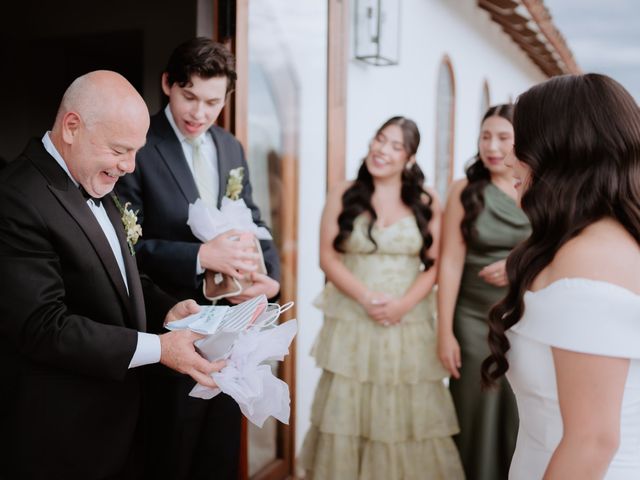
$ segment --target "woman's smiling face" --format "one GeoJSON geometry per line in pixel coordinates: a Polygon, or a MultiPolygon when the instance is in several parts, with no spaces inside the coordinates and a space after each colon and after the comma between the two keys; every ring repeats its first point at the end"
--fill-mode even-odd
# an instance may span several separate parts
{"type": "Polygon", "coordinates": [[[375,178],[386,178],[400,175],[409,159],[404,143],[404,139],[402,129],[397,125],[392,124],[387,126],[374,137],[370,142],[369,151],[365,161],[370,174],[375,178]]]}

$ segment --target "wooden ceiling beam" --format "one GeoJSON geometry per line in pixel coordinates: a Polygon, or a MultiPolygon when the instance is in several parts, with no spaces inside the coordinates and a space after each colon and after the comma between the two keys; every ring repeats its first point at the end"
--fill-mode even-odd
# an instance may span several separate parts
{"type": "Polygon", "coordinates": [[[553,23],[551,17],[542,0],[478,0],[478,5],[489,13],[492,20],[497,23],[546,75],[550,76],[567,73],[577,73],[581,71],[563,37],[553,23]]]}

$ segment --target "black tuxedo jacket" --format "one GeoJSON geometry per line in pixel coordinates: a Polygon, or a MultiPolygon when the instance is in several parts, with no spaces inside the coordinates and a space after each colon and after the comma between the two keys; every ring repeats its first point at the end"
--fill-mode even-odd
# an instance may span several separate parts
{"type": "Polygon", "coordinates": [[[22,155],[0,173],[0,366],[0,478],[41,479],[99,479],[122,472],[131,449],[138,420],[140,390],[137,370],[127,368],[137,345],[137,330],[146,330],[146,314],[161,315],[174,301],[141,282],[134,259],[129,253],[118,209],[110,197],[104,198],[105,209],[118,235],[127,271],[128,294],[113,253],[103,232],[83,197],[66,173],[46,151],[40,140],[33,140],[22,155]],[[153,296],[150,303],[154,310],[145,312],[143,288],[153,296]]]}
{"type": "MultiPolygon", "coordinates": [[[[161,111],[152,117],[146,145],[137,153],[135,171],[119,180],[116,190],[122,202],[130,202],[142,225],[143,235],[136,246],[138,267],[163,289],[179,299],[194,298],[200,303],[205,302],[202,292],[202,276],[196,275],[196,259],[201,243],[192,233],[187,223],[188,215],[188,206],[199,198],[198,190],[179,141],[164,112],[161,111]]],[[[254,221],[258,226],[265,226],[261,219],[259,210],[252,199],[252,191],[247,164],[242,147],[235,137],[216,125],[209,129],[217,150],[219,181],[218,207],[225,193],[229,171],[238,167],[244,167],[245,171],[241,196],[252,212],[254,221]]],[[[269,276],[279,281],[280,269],[278,254],[272,241],[260,241],[269,276]]],[[[156,326],[150,325],[151,330],[155,331],[156,326]]]]}

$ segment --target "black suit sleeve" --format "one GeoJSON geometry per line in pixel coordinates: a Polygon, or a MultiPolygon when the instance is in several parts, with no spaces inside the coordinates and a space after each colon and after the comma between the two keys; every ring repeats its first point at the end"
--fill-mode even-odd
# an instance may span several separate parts
{"type": "Polygon", "coordinates": [[[77,271],[66,269],[70,257],[90,264],[95,261],[96,270],[101,267],[94,251],[73,251],[72,241],[62,242],[55,238],[49,226],[29,199],[5,183],[0,187],[0,276],[2,283],[0,294],[0,334],[10,346],[26,358],[53,367],[90,376],[120,380],[124,378],[137,344],[137,332],[124,326],[122,315],[111,324],[98,322],[87,317],[81,307],[70,308],[67,302],[72,290],[75,297],[84,297],[83,304],[94,304],[97,311],[111,299],[117,304],[115,292],[90,291],[83,286],[91,280],[77,271]]]}

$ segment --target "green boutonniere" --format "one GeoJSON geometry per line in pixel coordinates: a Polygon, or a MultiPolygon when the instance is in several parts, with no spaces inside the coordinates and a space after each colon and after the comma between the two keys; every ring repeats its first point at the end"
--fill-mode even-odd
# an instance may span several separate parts
{"type": "Polygon", "coordinates": [[[138,211],[135,212],[130,209],[130,202],[126,202],[123,206],[116,195],[114,193],[112,197],[121,215],[121,219],[126,233],[126,239],[131,255],[135,255],[134,246],[142,235],[142,227],[137,223],[138,221],[137,215],[138,211]]]}
{"type": "Polygon", "coordinates": [[[239,167],[234,169],[230,170],[226,188],[226,196],[232,200],[238,200],[242,192],[243,187],[244,167],[239,167]]]}

